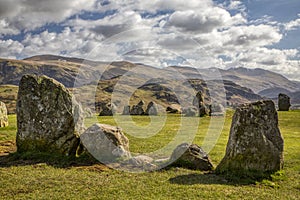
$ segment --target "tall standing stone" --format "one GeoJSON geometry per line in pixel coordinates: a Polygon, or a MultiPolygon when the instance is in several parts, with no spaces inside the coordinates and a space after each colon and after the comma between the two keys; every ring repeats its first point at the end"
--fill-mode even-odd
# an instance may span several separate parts
{"type": "Polygon", "coordinates": [[[109,103],[107,104],[102,104],[100,114],[99,112],[99,116],[113,116],[115,113],[116,109],[114,104],[109,103]]]}
{"type": "Polygon", "coordinates": [[[219,173],[245,174],[246,175],[253,171],[252,175],[258,176],[265,173],[272,172],[282,169],[283,165],[283,147],[284,143],[278,125],[278,118],[274,103],[270,99],[249,104],[245,104],[238,107],[233,117],[230,133],[225,155],[221,162],[217,167],[216,172],[219,173]]]}
{"type": "Polygon", "coordinates": [[[278,96],[278,105],[279,111],[289,111],[290,105],[291,107],[290,101],[290,97],[288,95],[280,93],[278,96]]]}
{"type": "Polygon", "coordinates": [[[5,103],[4,103],[0,101],[0,127],[4,127],[8,126],[8,122],[7,109],[5,103]]]}
{"type": "Polygon", "coordinates": [[[148,105],[146,110],[145,113],[147,115],[157,115],[158,113],[157,105],[153,102],[151,101],[148,105]]]}
{"type": "Polygon", "coordinates": [[[83,112],[80,105],[75,100],[70,92],[63,85],[56,81],[45,76],[29,75],[24,75],[20,81],[17,104],[17,125],[18,129],[17,134],[17,152],[34,151],[63,154],[64,155],[75,155],[79,142],[79,136],[84,129],[83,122],[83,112]]]}
{"type": "Polygon", "coordinates": [[[208,107],[206,106],[204,102],[204,98],[202,92],[200,91],[198,92],[197,92],[196,96],[193,101],[193,106],[197,107],[199,112],[199,116],[202,117],[207,116],[205,115],[209,115],[210,112],[208,107]]]}
{"type": "Polygon", "coordinates": [[[144,115],[145,113],[144,109],[143,108],[144,103],[145,105],[144,101],[141,100],[137,105],[133,105],[130,111],[130,115],[144,115]]]}

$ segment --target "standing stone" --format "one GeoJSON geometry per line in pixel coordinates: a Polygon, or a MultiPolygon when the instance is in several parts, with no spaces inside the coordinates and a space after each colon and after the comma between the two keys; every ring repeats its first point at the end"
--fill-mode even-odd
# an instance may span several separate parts
{"type": "Polygon", "coordinates": [[[279,111],[289,111],[290,105],[291,107],[290,101],[290,97],[288,95],[280,93],[278,96],[278,105],[279,111]]]}
{"type": "Polygon", "coordinates": [[[213,103],[210,107],[210,115],[213,116],[223,116],[225,113],[225,109],[223,105],[221,104],[213,103]]]}
{"type": "Polygon", "coordinates": [[[114,104],[109,103],[107,104],[102,104],[100,110],[101,108],[99,115],[100,116],[113,116],[114,113],[115,115],[116,108],[114,104]]]}
{"type": "Polygon", "coordinates": [[[205,115],[209,115],[210,112],[208,107],[206,106],[204,102],[204,98],[201,91],[197,92],[196,96],[193,101],[193,105],[198,108],[199,112],[199,116],[202,117],[207,116],[205,115]]]}
{"type": "Polygon", "coordinates": [[[142,107],[145,103],[142,99],[137,105],[141,107],[142,107]]]}
{"type": "Polygon", "coordinates": [[[111,108],[106,104],[102,106],[100,111],[99,116],[112,116],[113,114],[111,108]]]}
{"type": "Polygon", "coordinates": [[[125,136],[120,128],[104,124],[96,123],[90,127],[82,134],[80,136],[81,141],[83,145],[88,151],[91,154],[99,161],[105,164],[111,162],[118,161],[115,159],[123,158],[125,159],[130,157],[129,146],[129,139],[125,136]]]}
{"type": "Polygon", "coordinates": [[[193,117],[197,116],[198,111],[196,107],[188,107],[188,108],[183,110],[182,113],[185,114],[186,117],[193,117]]]}
{"type": "Polygon", "coordinates": [[[144,101],[141,100],[137,105],[133,105],[132,109],[130,111],[130,115],[144,115],[145,113],[144,108],[143,110],[144,101]]]}
{"type": "Polygon", "coordinates": [[[122,113],[122,115],[130,115],[130,107],[128,104],[126,107],[125,105],[122,113]]]}
{"type": "Polygon", "coordinates": [[[145,114],[148,115],[157,115],[158,113],[157,109],[157,105],[153,102],[152,101],[148,104],[145,114]]]}
{"type": "Polygon", "coordinates": [[[4,103],[0,101],[0,127],[4,127],[8,126],[8,122],[7,109],[5,103],[4,103]]]}
{"type": "Polygon", "coordinates": [[[210,159],[207,154],[201,147],[195,144],[190,145],[187,143],[182,143],[176,147],[171,156],[170,161],[174,163],[171,164],[174,166],[184,167],[189,169],[200,170],[208,171],[213,169],[213,166],[210,159]]]}
{"type": "Polygon", "coordinates": [[[258,177],[263,174],[276,171],[282,169],[283,165],[283,140],[278,125],[278,118],[274,103],[270,100],[263,101],[259,101],[254,103],[241,105],[237,108],[233,118],[228,142],[225,155],[221,162],[218,166],[216,170],[217,173],[225,174],[230,173],[247,175],[251,174],[258,177]]]}
{"type": "Polygon", "coordinates": [[[18,152],[35,151],[41,152],[56,153],[66,155],[75,155],[79,142],[79,134],[84,131],[83,118],[83,112],[80,105],[75,100],[69,91],[61,84],[53,79],[45,76],[30,75],[26,75],[21,78],[19,85],[19,89],[17,103],[17,126],[18,128],[16,142],[17,140],[17,148],[18,152]]]}

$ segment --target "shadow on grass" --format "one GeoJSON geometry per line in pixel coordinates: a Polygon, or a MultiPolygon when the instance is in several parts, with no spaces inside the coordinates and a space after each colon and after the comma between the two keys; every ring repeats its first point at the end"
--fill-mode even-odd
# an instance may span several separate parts
{"type": "Polygon", "coordinates": [[[205,184],[209,185],[213,184],[228,185],[252,185],[265,179],[267,177],[263,177],[254,179],[247,177],[243,177],[231,175],[230,176],[226,175],[218,175],[213,172],[209,172],[209,173],[200,174],[196,173],[184,175],[177,176],[168,180],[171,184],[188,185],[205,184]]]}
{"type": "Polygon", "coordinates": [[[6,155],[1,155],[0,158],[0,168],[15,166],[19,166],[36,165],[43,163],[56,168],[70,168],[72,167],[85,168],[98,171],[103,171],[108,169],[109,168],[104,165],[103,165],[88,155],[83,155],[79,157],[72,156],[68,156],[54,155],[45,153],[37,152],[29,152],[21,153],[16,152],[6,155]]]}
{"type": "Polygon", "coordinates": [[[109,168],[105,166],[88,154],[84,154],[79,157],[73,156],[66,156],[55,154],[39,152],[24,152],[20,153],[15,150],[17,150],[15,141],[0,141],[0,168],[15,166],[19,166],[36,165],[43,163],[57,168],[68,168],[72,167],[85,168],[98,171],[103,171],[109,168]]]}

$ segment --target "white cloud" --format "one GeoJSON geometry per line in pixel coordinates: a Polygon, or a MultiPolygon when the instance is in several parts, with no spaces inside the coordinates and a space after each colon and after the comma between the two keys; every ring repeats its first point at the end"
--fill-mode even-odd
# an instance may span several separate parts
{"type": "Polygon", "coordinates": [[[256,25],[252,25],[248,26],[243,26],[233,27],[228,30],[223,32],[223,36],[230,39],[225,43],[225,45],[234,46],[244,46],[242,47],[249,46],[254,47],[259,46],[263,46],[270,45],[276,43],[280,41],[282,37],[282,35],[280,34],[278,29],[271,26],[266,25],[262,25],[254,26],[256,25]]]}
{"type": "Polygon", "coordinates": [[[288,58],[292,58],[296,56],[298,52],[296,49],[282,50],[274,49],[260,48],[256,48],[249,51],[240,53],[236,58],[238,61],[251,64],[256,63],[259,65],[264,65],[264,66],[268,65],[272,66],[284,64],[290,59],[288,58]]]}
{"type": "Polygon", "coordinates": [[[299,63],[296,59],[299,54],[296,49],[284,50],[270,48],[270,46],[279,42],[283,36],[279,28],[284,27],[284,30],[294,30],[300,26],[300,19],[296,19],[284,24],[272,20],[271,16],[264,16],[256,20],[248,21],[245,6],[242,1],[231,0],[218,5],[211,0],[192,0],[188,1],[176,0],[155,0],[151,1],[139,0],[114,0],[102,6],[100,1],[70,0],[63,1],[55,0],[46,0],[42,1],[36,0],[1,0],[0,5],[0,37],[25,31],[25,38],[21,42],[10,40],[0,40],[0,57],[25,57],[37,54],[58,54],[100,60],[111,61],[115,59],[125,59],[136,62],[141,62],[158,66],[164,66],[172,59],[176,61],[180,55],[188,62],[200,67],[223,67],[235,65],[241,65],[251,67],[260,67],[277,70],[281,67],[286,75],[293,76],[289,70],[299,74],[299,63]],[[68,18],[72,16],[79,16],[84,11],[91,11],[104,12],[115,10],[111,14],[99,19],[82,19],[80,17],[68,18]],[[46,25],[61,23],[63,30],[58,32],[48,31],[46,25]],[[43,27],[43,32],[35,34],[30,30],[38,30],[39,27],[43,27]],[[221,60],[220,55],[227,57],[232,61],[221,60]]]}
{"type": "Polygon", "coordinates": [[[91,0],[87,1],[83,0],[67,0],[63,1],[59,0],[42,0],[44,1],[36,0],[21,0],[23,1],[15,0],[2,0],[0,3],[0,19],[9,25],[6,27],[2,27],[4,32],[9,32],[9,30],[14,29],[29,31],[45,25],[48,23],[58,23],[63,21],[69,17],[84,10],[91,10],[95,9],[95,4],[96,0],[91,0]]]}
{"type": "Polygon", "coordinates": [[[21,53],[23,49],[24,48],[22,44],[16,41],[10,39],[8,40],[0,40],[0,55],[3,57],[15,59],[17,55],[21,53]]]}
{"type": "Polygon", "coordinates": [[[140,0],[115,0],[109,2],[111,3],[107,5],[103,7],[102,6],[102,10],[107,10],[118,9],[121,11],[135,10],[140,11],[145,11],[155,13],[158,11],[171,10],[169,11],[176,10],[182,10],[180,11],[188,10],[192,9],[200,11],[200,10],[204,10],[209,7],[213,6],[213,4],[212,0],[189,0],[188,3],[184,1],[180,0],[154,0],[150,1],[140,0]]]}
{"type": "Polygon", "coordinates": [[[295,20],[293,20],[289,22],[284,25],[285,26],[285,30],[289,31],[294,30],[295,30],[300,27],[300,18],[299,18],[295,20]]]}

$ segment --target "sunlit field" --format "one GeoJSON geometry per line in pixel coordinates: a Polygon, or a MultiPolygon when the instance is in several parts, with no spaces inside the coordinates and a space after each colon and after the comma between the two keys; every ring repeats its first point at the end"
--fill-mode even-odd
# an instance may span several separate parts
{"type": "MultiPolygon", "coordinates": [[[[9,127],[0,128],[0,199],[299,199],[300,189],[300,111],[292,111],[288,112],[279,112],[279,119],[280,129],[284,139],[284,157],[285,161],[283,170],[274,175],[270,179],[266,179],[255,182],[230,182],[223,177],[210,173],[174,167],[153,172],[143,173],[133,173],[114,170],[97,163],[87,161],[81,158],[64,158],[42,154],[36,155],[28,153],[22,155],[15,153],[16,121],[16,115],[9,115],[9,127]]],[[[163,128],[154,136],[147,138],[136,138],[125,131],[130,142],[130,151],[140,153],[146,153],[154,151],[163,147],[171,141],[178,133],[182,119],[179,115],[168,115],[163,128]]],[[[226,115],[224,126],[215,146],[209,153],[215,167],[224,157],[233,111],[229,110],[226,115]]],[[[200,121],[195,128],[191,122],[190,129],[196,129],[197,133],[193,142],[202,146],[209,129],[210,117],[195,119],[200,121]]],[[[150,123],[150,118],[146,116],[134,116],[133,120],[137,125],[144,126],[150,123]]],[[[113,117],[97,117],[99,123],[117,125],[113,117]]],[[[86,125],[92,124],[94,120],[88,119],[86,125]]]]}

